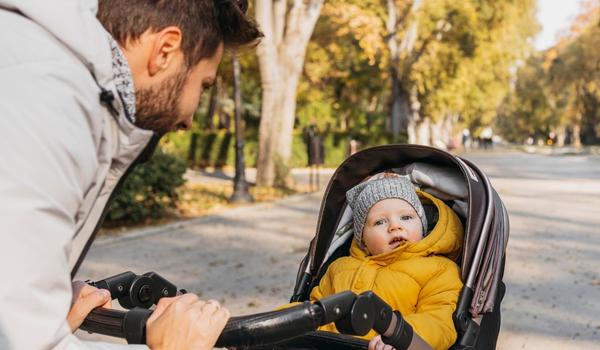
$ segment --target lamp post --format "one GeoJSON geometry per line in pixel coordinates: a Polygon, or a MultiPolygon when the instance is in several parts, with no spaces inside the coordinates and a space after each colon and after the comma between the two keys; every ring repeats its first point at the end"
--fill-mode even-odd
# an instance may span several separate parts
{"type": "Polygon", "coordinates": [[[242,123],[241,119],[242,109],[241,97],[240,74],[240,64],[238,58],[234,54],[233,59],[234,100],[235,108],[234,115],[235,137],[235,146],[236,152],[235,165],[234,188],[233,193],[229,200],[231,203],[242,203],[255,201],[248,191],[248,185],[245,176],[245,167],[243,151],[244,142],[242,132],[242,123]]]}

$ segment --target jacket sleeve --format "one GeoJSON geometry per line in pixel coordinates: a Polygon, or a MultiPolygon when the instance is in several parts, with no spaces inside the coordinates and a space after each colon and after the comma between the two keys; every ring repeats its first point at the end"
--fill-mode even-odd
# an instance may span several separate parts
{"type": "Polygon", "coordinates": [[[87,77],[88,72],[60,62],[22,62],[10,67],[0,67],[0,194],[0,348],[5,349],[110,349],[130,348],[125,345],[97,344],[83,342],[71,333],[66,319],[70,306],[72,290],[68,258],[71,241],[75,233],[75,219],[86,189],[94,177],[95,149],[88,124],[89,113],[100,113],[99,104],[90,102],[97,98],[96,91],[81,88],[76,82],[87,77]],[[50,65],[49,73],[39,72],[44,64],[50,65]]]}
{"type": "Polygon", "coordinates": [[[331,295],[335,292],[332,279],[333,271],[333,267],[335,266],[335,262],[331,264],[326,272],[322,277],[319,284],[313,288],[310,294],[310,301],[315,301],[327,296],[331,295]]]}
{"type": "Polygon", "coordinates": [[[452,319],[452,315],[456,308],[458,298],[462,285],[458,267],[452,262],[448,262],[441,269],[436,276],[431,279],[425,284],[420,293],[416,307],[415,313],[404,316],[405,320],[412,326],[414,331],[430,345],[436,350],[448,349],[456,340],[457,335],[452,319]]]}

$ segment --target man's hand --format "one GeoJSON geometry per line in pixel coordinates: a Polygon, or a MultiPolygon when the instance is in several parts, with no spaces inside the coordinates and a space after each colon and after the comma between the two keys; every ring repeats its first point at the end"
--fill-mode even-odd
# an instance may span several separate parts
{"type": "Polygon", "coordinates": [[[170,298],[161,298],[155,310],[146,323],[147,327],[147,345],[153,350],[162,350],[167,349],[171,350],[186,349],[208,350],[213,348],[226,323],[230,316],[229,311],[221,307],[217,301],[211,300],[206,302],[199,300],[195,294],[186,294],[170,298]]]}
{"type": "Polygon", "coordinates": [[[95,308],[101,306],[108,308],[111,308],[111,299],[110,292],[106,290],[93,287],[82,281],[73,281],[72,286],[73,294],[71,308],[67,317],[68,322],[72,332],[78,329],[83,322],[86,316],[95,308]]]}
{"type": "Polygon", "coordinates": [[[396,349],[391,346],[386,344],[381,340],[381,337],[382,336],[378,335],[373,338],[370,341],[368,346],[368,350],[394,350],[396,349]]]}

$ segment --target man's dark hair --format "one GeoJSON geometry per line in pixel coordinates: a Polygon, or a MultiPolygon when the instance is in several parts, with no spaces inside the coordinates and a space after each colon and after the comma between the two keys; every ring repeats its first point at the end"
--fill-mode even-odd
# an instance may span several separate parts
{"type": "Polygon", "coordinates": [[[129,40],[136,40],[149,29],[159,31],[169,26],[176,26],[182,30],[182,49],[188,67],[192,67],[202,59],[212,57],[216,52],[221,41],[227,50],[254,45],[262,35],[256,23],[245,14],[248,6],[247,0],[100,0],[97,17],[104,26],[121,45],[126,45],[129,40]]]}

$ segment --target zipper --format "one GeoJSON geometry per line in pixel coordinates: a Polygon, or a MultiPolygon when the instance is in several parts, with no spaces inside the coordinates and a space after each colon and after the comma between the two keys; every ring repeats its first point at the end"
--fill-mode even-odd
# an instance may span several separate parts
{"type": "Polygon", "coordinates": [[[155,150],[160,139],[160,135],[155,132],[144,148],[128,167],[118,181],[116,185],[113,189],[105,205],[98,221],[92,233],[88,239],[78,259],[71,272],[71,278],[74,278],[90,247],[94,240],[96,235],[103,223],[108,212],[108,209],[116,194],[119,189],[128,177],[133,169],[139,164],[147,161],[151,157],[155,150]]]}

